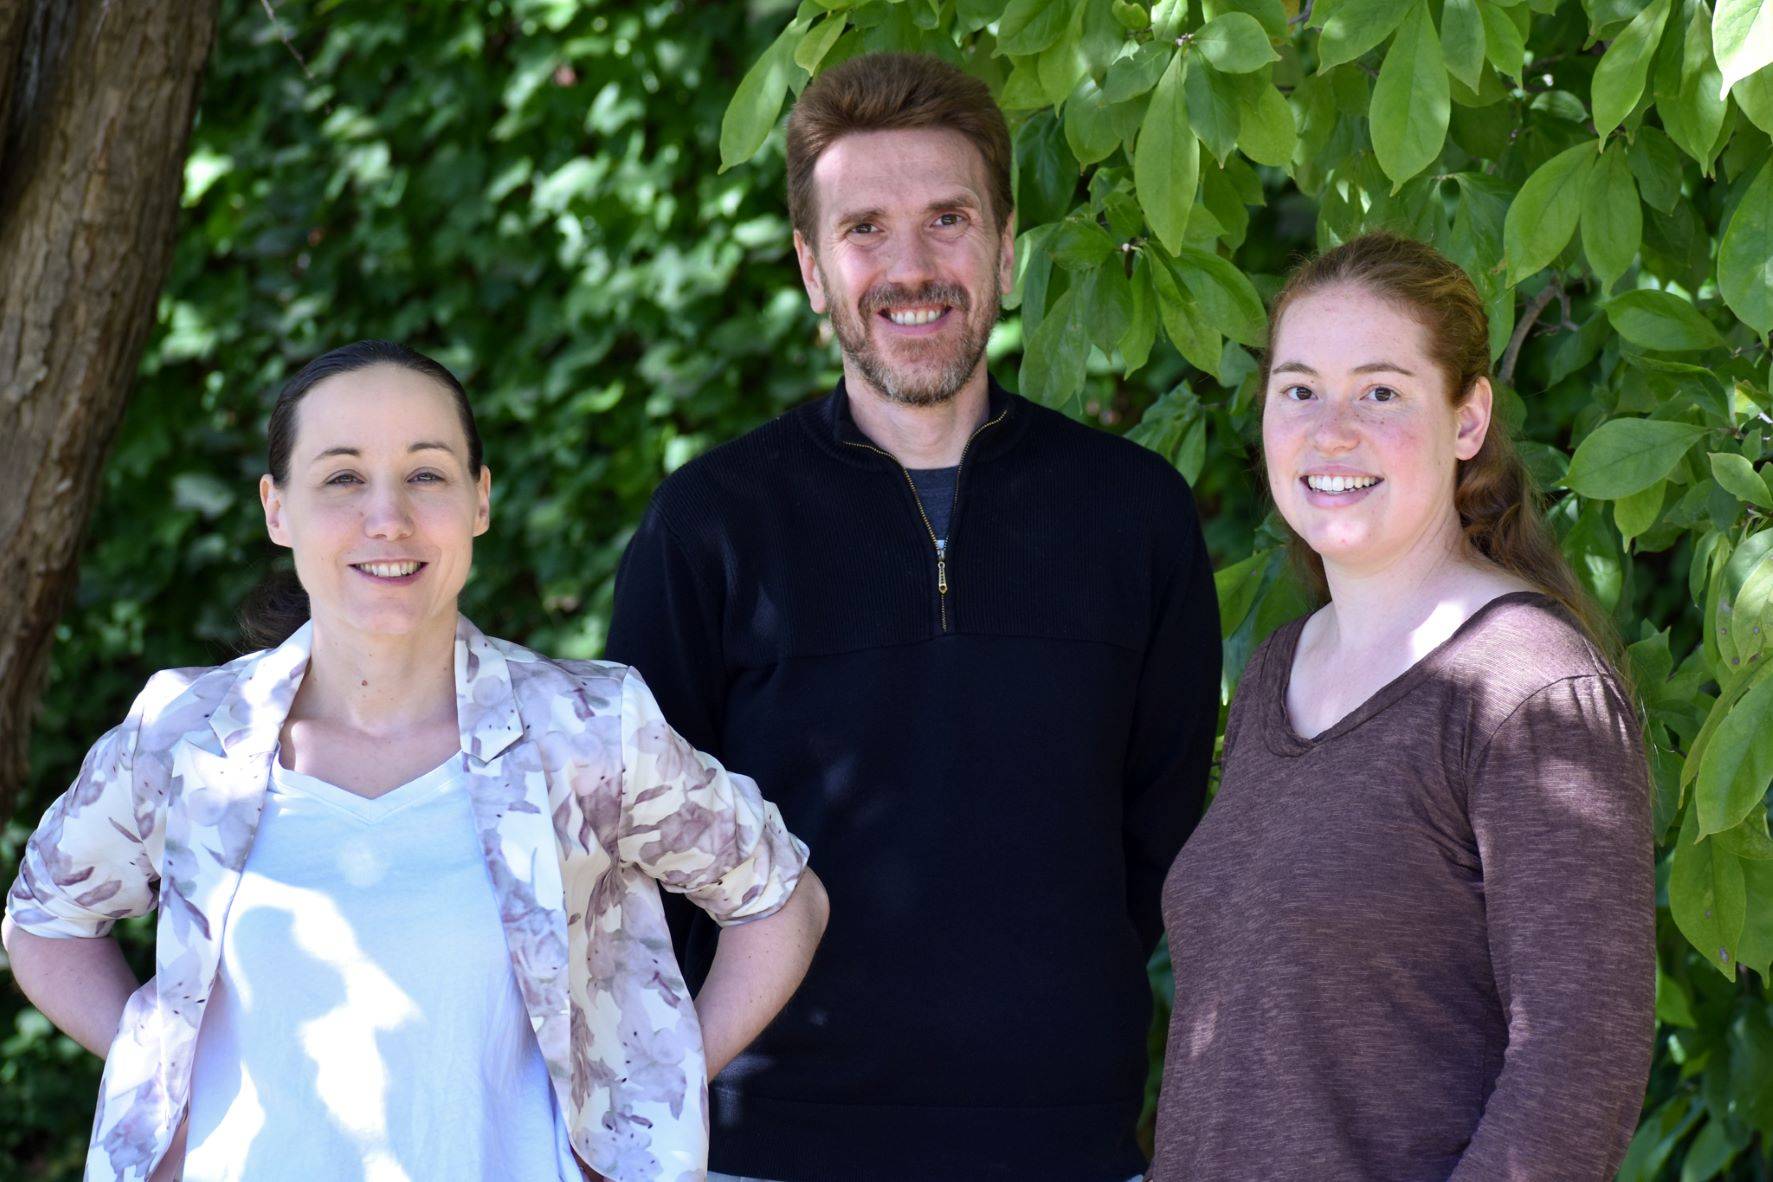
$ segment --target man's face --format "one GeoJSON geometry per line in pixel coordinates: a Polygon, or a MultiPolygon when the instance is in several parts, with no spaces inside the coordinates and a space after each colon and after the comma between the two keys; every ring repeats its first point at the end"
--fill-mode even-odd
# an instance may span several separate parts
{"type": "Polygon", "coordinates": [[[958,132],[936,129],[860,132],[839,138],[820,155],[813,172],[815,230],[812,242],[797,231],[794,242],[813,310],[828,314],[849,368],[890,400],[909,405],[934,405],[949,400],[980,370],[987,341],[1013,277],[1013,224],[997,227],[990,209],[985,165],[977,150],[958,132]]]}

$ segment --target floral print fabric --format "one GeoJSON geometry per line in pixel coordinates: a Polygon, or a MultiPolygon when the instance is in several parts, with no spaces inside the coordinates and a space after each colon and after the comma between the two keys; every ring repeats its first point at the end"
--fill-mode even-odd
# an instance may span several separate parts
{"type": "MultiPolygon", "coordinates": [[[[727,771],[672,732],[639,674],[619,664],[553,660],[483,634],[461,617],[455,647],[457,714],[482,852],[497,896],[511,964],[578,1155],[613,1182],[694,1182],[706,1167],[707,1087],[699,1024],[671,948],[657,886],[686,894],[724,926],[770,915],[788,901],[808,856],[751,779],[727,771]]],[[[50,937],[100,937],[120,918],[158,909],[155,976],[131,997],[106,1061],[85,1175],[88,1181],[145,1179],[163,1154],[187,1103],[196,1038],[213,982],[228,908],[258,822],[278,736],[306,668],[312,638],[306,626],[283,645],[212,669],[167,670],[151,679],[125,720],[93,746],[74,784],[51,806],[27,846],[6,910],[20,929],[50,937]]]]}

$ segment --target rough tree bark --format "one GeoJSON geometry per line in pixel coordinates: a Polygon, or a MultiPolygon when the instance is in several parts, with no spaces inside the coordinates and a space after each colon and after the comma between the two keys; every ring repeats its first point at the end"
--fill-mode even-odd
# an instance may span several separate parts
{"type": "Polygon", "coordinates": [[[48,661],[53,629],[76,579],[77,559],[108,451],[152,327],[156,300],[171,261],[187,143],[216,22],[216,0],[0,0],[0,480],[0,819],[9,816],[24,784],[28,733],[48,661]]]}

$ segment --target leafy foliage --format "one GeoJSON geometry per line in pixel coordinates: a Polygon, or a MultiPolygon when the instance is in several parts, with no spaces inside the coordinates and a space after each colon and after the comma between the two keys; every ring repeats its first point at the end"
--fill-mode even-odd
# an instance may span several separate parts
{"type": "MultiPolygon", "coordinates": [[[[1260,637],[1307,607],[1256,492],[1254,356],[1266,333],[1264,303],[1295,255],[1382,226],[1431,241],[1467,268],[1490,310],[1505,410],[1550,498],[1550,515],[1579,574],[1619,623],[1647,713],[1661,847],[1660,1057],[1625,1179],[1766,1177],[1773,1131],[1773,850],[1765,810],[1773,703],[1764,647],[1773,617],[1768,331],[1773,328],[1773,51],[1765,0],[1314,0],[980,0],[754,0],[748,7],[635,0],[493,0],[474,6],[282,0],[275,25],[254,0],[227,0],[186,175],[185,222],[157,333],[107,472],[77,595],[60,627],[22,814],[0,840],[0,864],[152,669],[230,655],[233,607],[270,557],[252,499],[270,393],[306,357],[356,336],[394,336],[436,353],[465,378],[479,410],[495,481],[495,516],[464,606],[487,630],[570,656],[599,650],[615,562],[646,497],[663,472],[828,384],[836,358],[806,308],[788,252],[777,126],[782,105],[814,72],[867,49],[934,51],[987,79],[1013,120],[1019,226],[1017,286],[991,356],[1020,358],[1019,390],[1162,451],[1195,483],[1215,561],[1231,678],[1260,637]]],[[[77,1177],[98,1068],[10,992],[0,996],[0,1153],[31,1178],[77,1177]]],[[[149,926],[135,923],[125,942],[141,972],[149,926]]],[[[1169,996],[1162,953],[1152,966],[1160,1000],[1169,996]]]]}
{"type": "MultiPolygon", "coordinates": [[[[1023,392],[1078,413],[1137,406],[1158,395],[1132,434],[1204,482],[1209,513],[1248,518],[1251,445],[1259,431],[1253,356],[1265,333],[1261,300],[1285,269],[1275,243],[1327,246],[1385,227],[1432,243],[1464,267],[1488,305],[1505,416],[1524,442],[1569,559],[1629,643],[1627,664],[1642,693],[1661,847],[1661,1049],[1646,1118],[1622,1177],[1764,1177],[1773,1161],[1773,1077],[1766,982],[1773,965],[1773,847],[1766,810],[1772,773],[1773,496],[1766,333],[1773,328],[1772,10],[1761,0],[1351,0],[1160,0],[1156,3],[806,0],[797,15],[850,26],[836,45],[937,52],[994,83],[1018,139],[1023,392]]],[[[1253,642],[1304,605],[1281,568],[1273,520],[1216,553],[1231,680],[1253,642]]],[[[1162,957],[1153,975],[1167,995],[1162,957]]]]}

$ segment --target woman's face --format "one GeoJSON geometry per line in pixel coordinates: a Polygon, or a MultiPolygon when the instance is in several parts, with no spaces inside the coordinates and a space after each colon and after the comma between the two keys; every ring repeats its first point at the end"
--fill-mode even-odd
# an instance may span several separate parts
{"type": "Polygon", "coordinates": [[[1263,415],[1263,442],[1270,492],[1287,523],[1331,567],[1358,574],[1383,570],[1427,547],[1447,548],[1460,536],[1453,492],[1457,462],[1475,456],[1487,431],[1491,398],[1489,382],[1483,379],[1461,407],[1452,405],[1443,374],[1427,354],[1424,328],[1412,317],[1364,287],[1344,284],[1315,291],[1292,300],[1276,329],[1263,415]]]}
{"type": "Polygon", "coordinates": [[[271,540],[291,549],[317,625],[367,634],[402,636],[432,625],[453,627],[457,597],[470,571],[473,539],[488,528],[490,475],[484,465],[477,478],[469,474],[466,440],[451,393],[427,377],[400,366],[381,364],[327,378],[310,389],[299,403],[286,483],[280,487],[266,474],[259,486],[271,540]]]}

